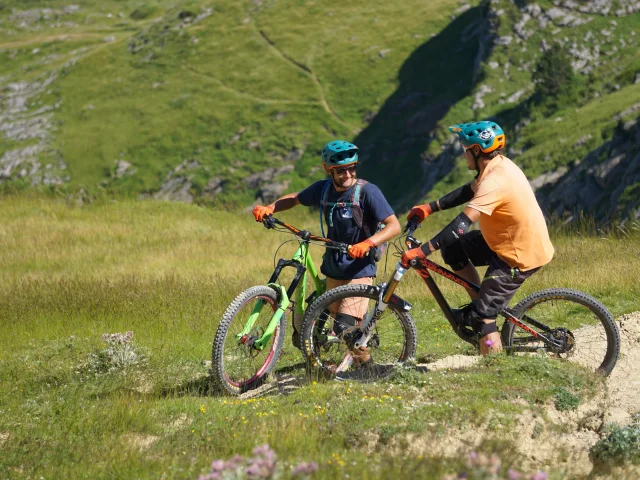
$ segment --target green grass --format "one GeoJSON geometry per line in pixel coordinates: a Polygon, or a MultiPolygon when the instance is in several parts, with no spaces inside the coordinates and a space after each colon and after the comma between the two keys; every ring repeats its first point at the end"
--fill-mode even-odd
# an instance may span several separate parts
{"type": "MultiPolygon", "coordinates": [[[[494,357],[468,370],[420,373],[413,369],[401,370],[394,381],[368,385],[305,382],[299,353],[287,342],[278,367],[298,375],[303,385],[284,396],[270,395],[249,401],[217,396],[210,390],[204,360],[208,360],[217,322],[227,305],[242,289],[265,282],[273,269],[273,253],[288,236],[261,228],[247,213],[214,211],[196,206],[156,202],[98,202],[81,208],[50,198],[25,195],[0,199],[0,312],[0,438],[2,442],[0,473],[3,477],[166,477],[194,478],[207,469],[212,459],[249,454],[255,445],[270,443],[283,462],[316,461],[320,464],[319,479],[346,475],[375,479],[406,474],[439,476],[463,467],[463,460],[416,455],[408,444],[437,442],[454,431],[481,428],[490,436],[512,431],[519,415],[528,410],[543,420],[545,406],[553,404],[562,389],[586,401],[602,388],[602,380],[577,367],[540,358],[494,357]],[[107,372],[92,367],[96,354],[105,349],[101,334],[133,330],[133,341],[146,360],[124,371],[107,372]]],[[[630,228],[625,234],[553,234],[557,254],[552,263],[525,283],[517,298],[547,286],[565,286],[587,291],[602,300],[616,315],[640,309],[638,288],[640,233],[630,228]]],[[[408,274],[397,292],[413,304],[412,314],[419,327],[418,358],[431,359],[467,351],[447,326],[416,275],[408,274]]],[[[508,439],[500,445],[486,441],[479,450],[500,453],[506,465],[520,466],[508,439]]],[[[293,224],[316,231],[317,216],[300,209],[280,215],[293,224]]],[[[453,302],[465,302],[465,294],[447,283],[442,289],[453,302]]],[[[421,239],[438,226],[447,218],[435,216],[419,231],[421,239]]],[[[290,242],[278,252],[284,258],[294,253],[290,242]]],[[[318,264],[321,252],[312,251],[318,264]]]]}

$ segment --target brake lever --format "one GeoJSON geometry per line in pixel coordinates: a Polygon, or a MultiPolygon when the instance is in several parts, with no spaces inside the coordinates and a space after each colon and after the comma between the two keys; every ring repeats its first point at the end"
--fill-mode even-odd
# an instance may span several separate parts
{"type": "Polygon", "coordinates": [[[348,253],[348,245],[344,243],[331,241],[326,243],[327,247],[329,247],[337,249],[342,253],[348,253]]]}
{"type": "Polygon", "coordinates": [[[421,225],[418,220],[418,216],[413,216],[407,223],[403,231],[403,234],[407,232],[407,236],[412,236],[412,235],[415,231],[416,230],[421,227],[421,225]]]}
{"type": "Polygon", "coordinates": [[[270,214],[269,216],[264,216],[262,222],[265,228],[269,229],[273,229],[274,227],[274,219],[273,219],[270,214]]]}

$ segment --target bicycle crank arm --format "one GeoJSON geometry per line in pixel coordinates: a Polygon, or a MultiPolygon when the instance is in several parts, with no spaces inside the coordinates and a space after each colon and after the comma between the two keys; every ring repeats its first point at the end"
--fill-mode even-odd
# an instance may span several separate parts
{"type": "Polygon", "coordinates": [[[347,354],[341,363],[336,368],[335,373],[338,373],[346,371],[350,368],[353,363],[353,358],[351,354],[347,354]]]}

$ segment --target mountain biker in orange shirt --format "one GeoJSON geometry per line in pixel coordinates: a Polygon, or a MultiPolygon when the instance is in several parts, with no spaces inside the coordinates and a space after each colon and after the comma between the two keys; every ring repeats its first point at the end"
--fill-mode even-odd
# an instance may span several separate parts
{"type": "Polygon", "coordinates": [[[473,301],[468,307],[454,311],[456,319],[472,327],[480,339],[481,355],[502,351],[501,339],[496,326],[497,315],[508,303],[525,280],[551,260],[554,252],[543,215],[530,185],[523,172],[509,159],[501,154],[506,138],[504,131],[494,122],[482,121],[451,126],[448,130],[457,134],[463,149],[468,168],[478,172],[474,180],[434,202],[413,207],[407,218],[417,217],[420,222],[432,213],[469,203],[463,212],[430,241],[417,248],[405,252],[403,259],[404,264],[415,258],[424,258],[435,250],[442,249],[443,259],[458,275],[476,284],[481,283],[475,267],[489,265],[478,293],[469,292],[473,301]],[[480,231],[469,231],[469,226],[479,220],[480,231]]]}

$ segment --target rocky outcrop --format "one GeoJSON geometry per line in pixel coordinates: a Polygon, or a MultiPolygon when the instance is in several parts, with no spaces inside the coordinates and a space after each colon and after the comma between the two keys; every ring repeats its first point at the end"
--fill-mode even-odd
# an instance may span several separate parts
{"type": "Polygon", "coordinates": [[[283,194],[290,184],[290,180],[278,181],[273,181],[278,177],[294,170],[294,165],[285,165],[279,168],[271,167],[259,172],[254,173],[245,178],[245,183],[248,188],[253,190],[257,188],[256,201],[263,203],[270,203],[283,194]]]}
{"type": "Polygon", "coordinates": [[[564,172],[560,170],[541,179],[536,179],[531,183],[539,188],[536,194],[542,206],[547,212],[561,215],[567,212],[583,212],[594,215],[601,221],[618,218],[640,218],[640,119],[621,123],[610,141],[589,153],[578,165],[564,172]],[[563,173],[558,179],[558,171],[563,173]]]}
{"type": "MultiPolygon", "coordinates": [[[[27,182],[33,186],[61,184],[70,180],[66,164],[60,154],[52,149],[50,135],[53,128],[52,114],[61,104],[47,105],[32,108],[33,99],[43,93],[58,77],[58,72],[54,72],[38,80],[31,82],[22,81],[0,84],[0,135],[18,144],[24,142],[28,144],[5,152],[0,158],[0,183],[19,179],[27,182]],[[42,166],[42,158],[51,159],[42,166]]],[[[73,60],[65,66],[73,64],[73,60]]]]}
{"type": "MultiPolygon", "coordinates": [[[[133,54],[144,52],[152,56],[153,52],[153,48],[162,48],[168,40],[170,33],[182,30],[198,23],[212,15],[215,11],[210,7],[202,7],[198,13],[194,12],[183,10],[176,13],[175,9],[169,10],[163,19],[159,22],[155,22],[149,27],[134,37],[129,43],[129,51],[133,54]]],[[[197,39],[194,43],[197,43],[197,39]]]]}
{"type": "MultiPolygon", "coordinates": [[[[194,195],[192,191],[192,187],[193,171],[200,166],[199,162],[192,160],[185,160],[180,164],[168,173],[162,185],[158,191],[152,194],[152,198],[157,200],[176,201],[187,203],[192,203],[194,200],[194,195]]],[[[140,198],[147,198],[149,194],[143,194],[140,198]]]]}
{"type": "Polygon", "coordinates": [[[65,18],[78,12],[81,8],[77,5],[69,5],[59,9],[54,9],[48,8],[24,10],[18,10],[14,8],[8,19],[14,26],[21,29],[36,30],[40,29],[40,22],[46,22],[48,26],[59,27],[72,27],[76,25],[65,18]]]}

